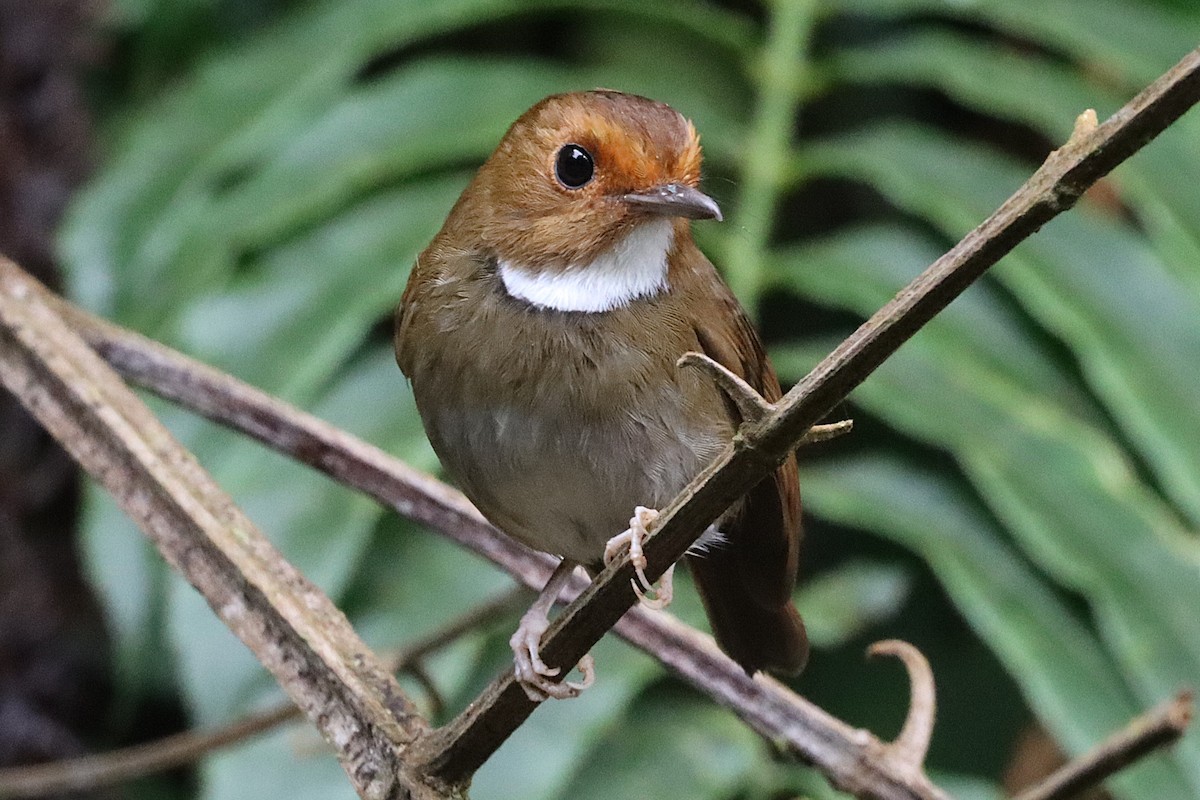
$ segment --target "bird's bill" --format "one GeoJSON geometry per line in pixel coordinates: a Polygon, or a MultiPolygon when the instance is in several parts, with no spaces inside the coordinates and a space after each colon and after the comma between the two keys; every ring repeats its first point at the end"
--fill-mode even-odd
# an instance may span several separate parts
{"type": "Polygon", "coordinates": [[[626,203],[635,208],[658,215],[683,217],[691,219],[713,219],[721,222],[723,217],[718,204],[710,197],[697,189],[682,184],[670,183],[642,192],[626,194],[620,198],[626,203]]]}

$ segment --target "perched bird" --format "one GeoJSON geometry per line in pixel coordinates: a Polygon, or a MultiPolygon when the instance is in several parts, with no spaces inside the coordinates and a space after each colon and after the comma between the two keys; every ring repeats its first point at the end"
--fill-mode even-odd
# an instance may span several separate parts
{"type": "MultiPolygon", "coordinates": [[[[741,421],[736,407],[703,372],[679,369],[677,360],[690,350],[709,356],[773,402],[781,396],[778,381],[744,312],[692,239],[690,219],[722,219],[717,203],[698,189],[702,152],[692,123],[665,104],[612,90],[548,96],[516,120],[456,203],[441,230],[415,264],[397,312],[395,342],[398,365],[409,378],[426,431],[445,468],[484,515],[509,536],[564,559],[512,638],[518,679],[532,699],[573,696],[593,678],[590,658],[580,663],[584,684],[558,683],[537,652],[550,608],[576,565],[597,569],[627,548],[648,593],[640,547],[647,523],[729,443],[741,421]]],[[[748,671],[798,672],[808,656],[804,626],[791,600],[798,557],[800,514],[796,463],[791,457],[719,519],[687,557],[720,647],[748,671]]],[[[661,606],[670,599],[670,572],[656,593],[642,600],[661,606]]]]}

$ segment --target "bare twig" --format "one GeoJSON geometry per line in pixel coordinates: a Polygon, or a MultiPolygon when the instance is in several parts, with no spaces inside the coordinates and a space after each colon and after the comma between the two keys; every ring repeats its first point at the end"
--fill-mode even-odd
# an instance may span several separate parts
{"type": "Polygon", "coordinates": [[[1017,795],[1015,800],[1065,800],[1101,782],[1116,772],[1157,749],[1171,745],[1179,739],[1189,726],[1193,713],[1193,697],[1191,691],[1184,691],[1166,703],[1131,721],[1129,725],[1098,745],[1092,750],[1069,763],[1035,785],[1017,795]]]}
{"type": "Polygon", "coordinates": [[[924,763],[932,737],[936,713],[936,696],[934,676],[927,659],[915,646],[900,640],[885,640],[873,644],[867,649],[868,656],[889,655],[899,658],[905,666],[910,684],[910,704],[902,730],[894,741],[885,746],[886,755],[902,770],[906,770],[915,778],[924,777],[924,763]]]}
{"type": "MultiPolygon", "coordinates": [[[[26,800],[79,791],[89,791],[192,763],[215,751],[226,748],[301,718],[300,709],[290,701],[275,707],[251,714],[212,731],[189,731],[109,752],[30,766],[0,768],[0,797],[4,800],[26,800]]],[[[525,587],[518,588],[469,610],[393,654],[382,657],[390,671],[403,671],[420,662],[422,658],[496,619],[516,612],[529,600],[525,587]]]]}
{"type": "MultiPolygon", "coordinates": [[[[738,409],[744,423],[757,423],[777,409],[777,404],[768,402],[741,377],[708,356],[698,352],[687,352],[677,360],[677,366],[694,368],[708,375],[738,409]]],[[[852,420],[847,419],[835,423],[811,426],[797,444],[801,446],[830,440],[850,432],[854,426],[852,420]]]]}
{"type": "Polygon", "coordinates": [[[757,423],[776,410],[776,406],[766,400],[742,378],[723,365],[708,356],[698,352],[687,352],[678,359],[676,366],[680,368],[690,367],[706,374],[722,391],[738,409],[743,421],[753,423],[757,423]]]}
{"type": "Polygon", "coordinates": [[[31,766],[11,767],[0,770],[0,798],[7,800],[30,800],[74,792],[93,791],[101,787],[120,783],[194,762],[209,753],[241,742],[301,717],[299,709],[293,703],[285,703],[265,711],[248,715],[229,725],[207,732],[188,731],[151,742],[109,752],[31,766]]]}
{"type": "Polygon", "coordinates": [[[445,796],[415,782],[400,767],[397,755],[427,729],[424,721],[330,600],[287,562],[105,363],[63,321],[49,304],[50,292],[12,263],[0,257],[0,379],[144,530],[168,561],[196,587],[227,626],[242,639],[337,750],[338,757],[360,795],[373,798],[445,796]]]}
{"type": "Polygon", "coordinates": [[[852,432],[854,420],[846,419],[834,423],[814,425],[806,432],[800,444],[804,446],[828,441],[852,432]]]}

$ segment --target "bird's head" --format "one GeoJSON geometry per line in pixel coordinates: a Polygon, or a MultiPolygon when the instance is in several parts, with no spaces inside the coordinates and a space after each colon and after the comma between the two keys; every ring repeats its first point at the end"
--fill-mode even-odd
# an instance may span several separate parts
{"type": "Polygon", "coordinates": [[[687,230],[687,219],[722,219],[718,204],[698,189],[702,153],[694,126],[668,105],[637,96],[606,90],[549,96],[527,111],[511,127],[467,191],[456,216],[467,218],[473,237],[516,277],[555,281],[557,275],[576,282],[575,291],[589,292],[593,282],[608,281],[598,289],[607,290],[615,280],[619,294],[644,295],[665,279],[665,259],[674,241],[687,230]]]}

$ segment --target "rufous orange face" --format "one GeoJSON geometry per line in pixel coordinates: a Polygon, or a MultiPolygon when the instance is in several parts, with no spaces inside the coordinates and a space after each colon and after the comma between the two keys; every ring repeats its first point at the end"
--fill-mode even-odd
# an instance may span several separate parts
{"type": "Polygon", "coordinates": [[[548,97],[529,110],[513,124],[470,188],[473,215],[479,224],[478,233],[486,244],[506,258],[546,270],[589,261],[651,215],[625,200],[628,195],[668,186],[697,188],[702,160],[698,136],[690,122],[667,105],[636,96],[601,90],[548,97]]]}

